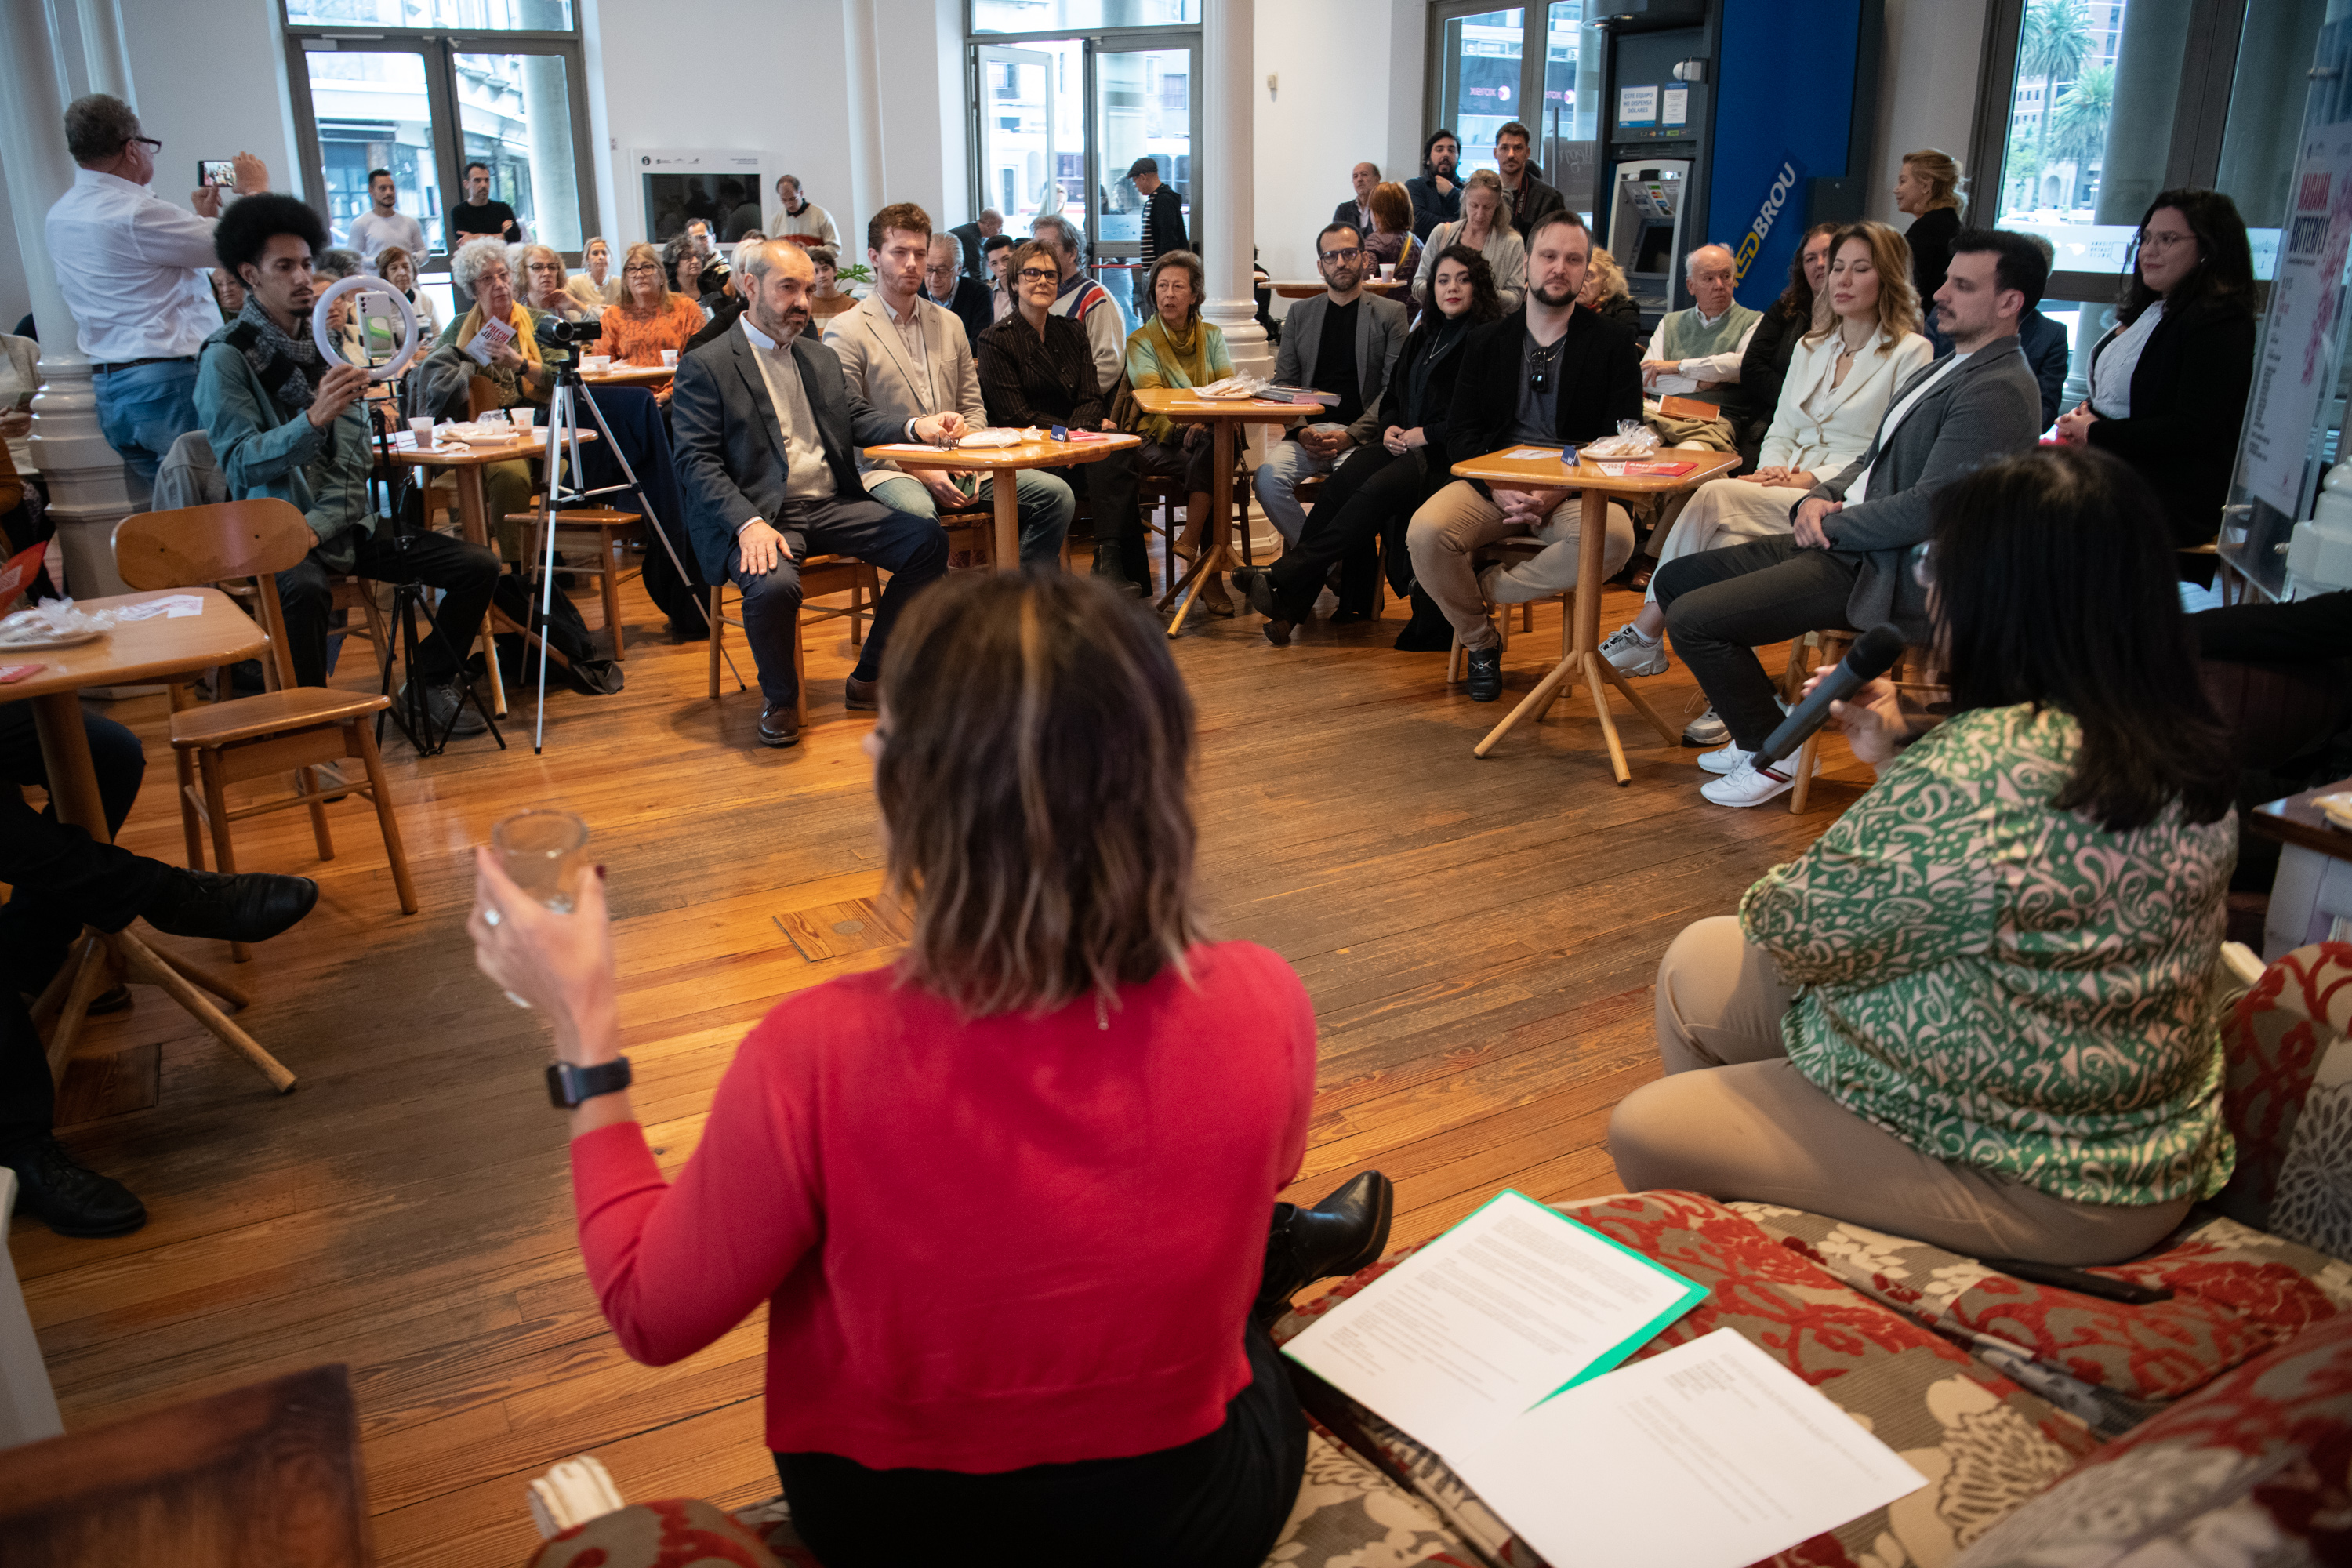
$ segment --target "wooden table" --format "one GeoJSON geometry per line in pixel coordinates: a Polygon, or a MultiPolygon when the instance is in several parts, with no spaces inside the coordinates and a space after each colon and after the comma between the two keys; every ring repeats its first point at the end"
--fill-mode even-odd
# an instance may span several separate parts
{"type": "MultiPolygon", "coordinates": [[[[175,595],[197,596],[204,607],[195,616],[162,617],[120,625],[95,641],[67,648],[0,652],[0,664],[40,662],[41,671],[0,689],[0,702],[30,701],[58,818],[84,829],[99,844],[111,841],[77,693],[86,688],[172,679],[241,661],[268,648],[268,638],[260,626],[215,587],[143,592],[79,602],[85,611],[117,609],[175,595]]],[[[293,1088],[295,1076],[196,990],[198,985],[242,1009],[251,998],[237,985],[174,954],[150,947],[126,929],[110,934],[86,927],[70,957],[35,1005],[36,1023],[57,1017],[47,1053],[53,1076],[61,1076],[91,1001],[121,979],[160,986],[232,1050],[259,1069],[281,1093],[293,1088]]]]}
{"type": "Polygon", "coordinates": [[[2336,827],[2312,802],[2316,796],[2352,791],[2352,778],[2258,805],[2246,815],[2246,826],[2253,832],[2283,845],[2264,924],[2263,956],[2267,963],[2310,942],[2345,939],[2336,934],[2340,928],[2352,933],[2352,832],[2336,827]]]}
{"type": "Polygon", "coordinates": [[[1486,481],[1490,489],[1543,489],[1572,486],[1580,490],[1579,570],[1573,598],[1569,650],[1551,672],[1473,749],[1482,758],[1522,719],[1548,710],[1563,684],[1581,674],[1591,692],[1619,785],[1630,784],[1631,774],[1606,697],[1604,681],[1614,684],[1670,745],[1680,741],[1680,731],[1667,725],[1598,649],[1608,502],[1613,496],[1665,494],[1689,489],[1735,469],[1741,460],[1737,454],[1682,448],[1664,448],[1654,460],[1694,463],[1689,472],[1675,477],[1611,477],[1589,458],[1570,468],[1562,467],[1557,447],[1538,458],[1508,458],[1505,453],[1523,449],[1517,446],[1454,465],[1454,477],[1486,481]]]}
{"type": "MultiPolygon", "coordinates": [[[[940,447],[909,443],[885,444],[865,448],[866,457],[912,471],[919,469],[1016,476],[1019,470],[1081,465],[1101,461],[1116,452],[1134,449],[1141,445],[1141,437],[1103,431],[1097,440],[1058,442],[1048,437],[1004,447],[940,447]]],[[[1019,541],[1016,483],[992,482],[992,556],[999,571],[1017,571],[1019,541]]]]}
{"type": "MultiPolygon", "coordinates": [[[[1327,287],[1320,279],[1275,280],[1267,285],[1277,297],[1296,300],[1311,298],[1325,293],[1327,287]]],[[[1410,289],[1412,279],[1402,275],[1386,280],[1375,276],[1366,277],[1360,285],[1364,291],[1387,297],[1410,289]]]]}
{"type": "Polygon", "coordinates": [[[1328,416],[1328,409],[1320,403],[1284,403],[1248,399],[1209,399],[1201,397],[1192,389],[1160,388],[1135,389],[1132,395],[1140,408],[1179,424],[1206,423],[1212,427],[1213,451],[1209,545],[1182,580],[1170,587],[1160,607],[1181,595],[1167,634],[1175,637],[1202,587],[1214,574],[1242,563],[1233,556],[1231,542],[1236,425],[1246,423],[1287,423],[1305,418],[1328,416]]]}
{"type": "Polygon", "coordinates": [[[604,371],[591,373],[583,370],[580,374],[582,382],[591,385],[622,385],[657,386],[672,381],[676,374],[675,367],[660,365],[645,366],[622,364],[604,371]]]}

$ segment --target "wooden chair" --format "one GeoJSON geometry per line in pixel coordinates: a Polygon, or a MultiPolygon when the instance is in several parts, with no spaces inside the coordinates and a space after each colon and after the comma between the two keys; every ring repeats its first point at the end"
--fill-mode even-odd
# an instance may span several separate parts
{"type": "Polygon", "coordinates": [[[176,1568],[361,1568],[374,1562],[359,1454],[357,1424],[344,1367],[331,1364],[0,1451],[0,1559],[14,1568],[83,1568],[95,1564],[172,1563],[176,1568]]]}
{"type": "MultiPolygon", "coordinates": [[[[1828,628],[1806,634],[1791,641],[1782,684],[1782,700],[1791,704],[1797,701],[1811,672],[1835,665],[1843,659],[1857,639],[1857,633],[1843,628],[1828,628]],[[1810,666],[1805,658],[1808,647],[1817,650],[1817,657],[1810,666]]],[[[1907,647],[1888,674],[1899,690],[1910,692],[1927,700],[1940,700],[1943,694],[1942,673],[1925,667],[1925,649],[1907,647]]],[[[1792,815],[1805,811],[1826,726],[1809,736],[1797,754],[1790,801],[1792,815]]]]}
{"type": "MultiPolygon", "coordinates": [[[[864,619],[873,613],[879,595],[879,575],[875,566],[853,557],[828,554],[803,557],[801,563],[802,601],[795,611],[790,637],[796,678],[796,723],[803,729],[807,723],[807,689],[803,630],[807,620],[849,617],[852,647],[862,647],[864,619]],[[813,605],[809,600],[845,593],[850,596],[847,607],[813,605]]],[[[725,614],[725,600],[731,588],[723,583],[709,589],[709,697],[719,699],[723,641],[727,626],[743,627],[737,595],[738,615],[725,614]]]]}
{"type": "MultiPolygon", "coordinates": [[[[625,660],[619,587],[623,579],[641,569],[624,570],[627,542],[639,537],[642,524],[641,514],[603,507],[560,510],[555,518],[556,544],[563,549],[568,535],[574,543],[584,543],[594,552],[593,564],[567,557],[558,570],[595,575],[599,579],[604,619],[615,662],[625,660]]],[[[544,558],[544,542],[540,533],[541,514],[536,503],[531,511],[509,515],[506,521],[522,525],[522,557],[528,570],[535,571],[544,558]]]]}
{"type": "MultiPolygon", "coordinates": [[[[357,793],[373,803],[403,913],[419,909],[373,731],[373,717],[391,705],[386,695],[296,685],[275,574],[298,564],[309,552],[309,530],[301,512],[285,500],[264,499],[133,515],[117,526],[114,540],[117,571],[136,590],[184,587],[239,577],[250,579],[271,645],[267,657],[277,673],[277,690],[199,706],[185,681],[173,682],[171,739],[180,770],[184,828],[193,851],[201,847],[196,824],[200,818],[210,827],[218,870],[236,871],[230,825],[239,819],[299,806],[309,810],[320,858],[335,855],[323,807],[327,801],[357,793]],[[298,775],[296,794],[230,809],[225,797],[227,785],[290,770],[298,775]],[[318,764],[348,759],[362,763],[365,785],[323,786],[313,771],[318,764]],[[203,784],[200,796],[187,768],[191,753],[203,784]]],[[[239,962],[248,955],[243,944],[231,944],[239,962]]]]}

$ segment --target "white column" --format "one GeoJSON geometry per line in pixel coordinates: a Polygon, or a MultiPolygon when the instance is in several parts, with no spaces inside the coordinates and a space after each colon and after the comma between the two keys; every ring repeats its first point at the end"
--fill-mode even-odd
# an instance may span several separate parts
{"type": "Polygon", "coordinates": [[[1263,329],[1256,321],[1253,277],[1255,184],[1254,181],[1255,0],[1205,0],[1201,91],[1203,95],[1202,146],[1193,194],[1210,296],[1202,313],[1222,330],[1236,370],[1271,377],[1273,358],[1263,329]]]}
{"type": "Polygon", "coordinates": [[[842,239],[842,265],[865,262],[865,229],[868,219],[884,205],[884,130],[877,7],[875,0],[843,0],[851,187],[849,210],[833,214],[842,239]]]}
{"type": "Polygon", "coordinates": [[[89,91],[106,93],[136,106],[119,0],[77,0],[76,12],[89,91]]]}
{"type": "Polygon", "coordinates": [[[41,389],[33,405],[33,458],[51,488],[50,515],[57,522],[71,593],[81,598],[126,591],[114,570],[110,537],[115,523],[145,504],[145,491],[100,432],[90,367],[77,347],[75,321],[57,286],[45,236],[46,213],[72,183],[75,171],[65,147],[58,56],[47,0],[0,0],[0,58],[11,61],[11,91],[0,95],[0,165],[6,167],[16,237],[41,340],[41,389]]]}

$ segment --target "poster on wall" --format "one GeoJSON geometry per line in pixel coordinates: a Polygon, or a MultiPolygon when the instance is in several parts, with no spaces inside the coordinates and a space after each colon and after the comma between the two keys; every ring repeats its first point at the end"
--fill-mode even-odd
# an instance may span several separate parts
{"type": "Polygon", "coordinates": [[[2352,246],[2352,123],[2317,127],[2305,136],[2292,184],[2293,201],[2280,248],[2244,437],[2241,474],[2247,492],[2290,518],[2299,517],[2315,421],[2322,395],[2336,374],[2341,336],[2347,246],[2352,246]]]}
{"type": "Polygon", "coordinates": [[[1620,127],[1654,126],[1657,118],[1659,89],[1655,85],[1620,88],[1617,121],[1620,127]]]}

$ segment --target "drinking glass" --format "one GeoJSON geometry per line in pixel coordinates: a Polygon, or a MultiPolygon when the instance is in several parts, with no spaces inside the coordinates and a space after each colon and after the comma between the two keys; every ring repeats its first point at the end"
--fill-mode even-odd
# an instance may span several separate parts
{"type": "MultiPolygon", "coordinates": [[[[579,881],[585,868],[584,853],[590,834],[583,819],[571,812],[551,808],[533,808],[508,816],[494,826],[491,844],[503,872],[531,898],[556,913],[570,913],[574,910],[579,881]]],[[[530,1007],[530,1002],[508,990],[507,996],[519,1006],[530,1007]]]]}

